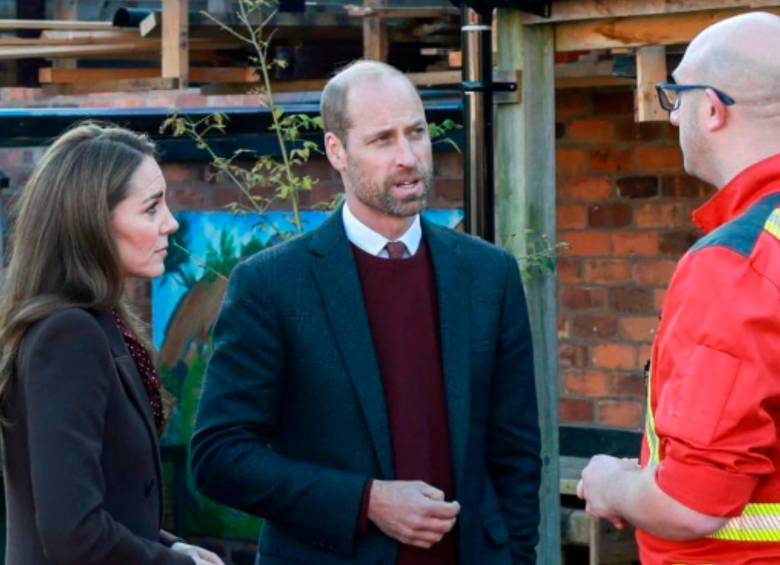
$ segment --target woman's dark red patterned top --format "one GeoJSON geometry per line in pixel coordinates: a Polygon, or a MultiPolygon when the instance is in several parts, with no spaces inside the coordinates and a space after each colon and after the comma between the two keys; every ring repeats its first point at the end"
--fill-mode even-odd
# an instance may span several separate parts
{"type": "Polygon", "coordinates": [[[161,390],[161,380],[148,351],[138,340],[132,331],[116,310],[112,310],[113,320],[121,332],[130,354],[135,363],[148,396],[158,434],[162,435],[164,424],[164,417],[161,390]]]}

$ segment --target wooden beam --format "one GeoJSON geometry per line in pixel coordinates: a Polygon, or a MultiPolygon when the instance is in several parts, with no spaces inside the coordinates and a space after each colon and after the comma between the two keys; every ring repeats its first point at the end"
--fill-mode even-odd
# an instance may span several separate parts
{"type": "MultiPolygon", "coordinates": [[[[376,16],[364,17],[363,24],[363,43],[364,47],[363,54],[364,58],[386,62],[388,57],[388,49],[389,45],[387,25],[382,19],[376,16]]],[[[369,8],[381,8],[386,0],[365,0],[365,5],[369,8]]]]}
{"type": "Polygon", "coordinates": [[[9,19],[0,19],[0,30],[88,30],[93,31],[122,29],[113,26],[111,22],[93,21],[41,20],[9,19]]]}
{"type": "MultiPolygon", "coordinates": [[[[58,20],[69,20],[73,21],[78,20],[78,0],[55,0],[54,5],[54,18],[58,20]]],[[[74,59],[63,59],[61,60],[54,61],[53,66],[60,68],[66,68],[75,69],[77,65],[77,61],[74,59]]]]}
{"type": "Polygon", "coordinates": [[[381,19],[436,19],[449,16],[458,17],[460,12],[457,8],[444,6],[439,8],[411,7],[399,7],[365,6],[350,4],[343,6],[349,16],[358,18],[373,17],[381,19]]]}
{"type": "MultiPolygon", "coordinates": [[[[555,26],[556,46],[557,51],[584,51],[598,49],[609,49],[627,47],[638,47],[646,45],[667,45],[688,43],[705,28],[719,21],[746,12],[743,9],[708,12],[654,16],[646,16],[593,20],[569,23],[560,23],[555,26]]],[[[780,15],[780,8],[772,8],[765,11],[780,15]]]]}
{"type": "Polygon", "coordinates": [[[65,35],[52,36],[48,35],[50,32],[45,32],[39,39],[27,38],[22,38],[7,36],[0,37],[0,46],[5,47],[28,47],[52,46],[65,47],[83,45],[104,45],[114,43],[134,42],[138,37],[136,33],[130,34],[123,32],[59,32],[52,32],[65,35]]]}
{"type": "MultiPolygon", "coordinates": [[[[157,39],[139,39],[131,41],[112,42],[103,44],[99,43],[84,45],[35,45],[0,47],[0,60],[35,58],[43,58],[54,59],[66,57],[75,57],[84,58],[88,57],[103,58],[109,56],[116,59],[119,54],[123,59],[135,55],[147,53],[159,53],[161,49],[161,41],[157,39]]],[[[238,45],[235,40],[214,40],[207,37],[190,42],[190,50],[209,51],[234,48],[238,45]]]]}
{"type": "Polygon", "coordinates": [[[188,81],[189,57],[189,26],[188,22],[189,0],[163,0],[162,33],[162,61],[161,65],[163,78],[178,79],[180,88],[186,88],[188,81]]]}
{"type": "Polygon", "coordinates": [[[637,84],[635,102],[635,118],[637,122],[668,121],[668,113],[659,106],[655,85],[659,82],[667,81],[668,72],[666,62],[666,50],[664,46],[645,46],[637,49],[636,54],[637,76],[637,84]]]}
{"type": "Polygon", "coordinates": [[[734,9],[740,7],[746,10],[780,6],[780,2],[775,0],[612,0],[557,0],[553,3],[551,19],[527,14],[522,15],[525,24],[542,24],[610,18],[672,14],[679,14],[726,9],[734,9]]]}
{"type": "MultiPolygon", "coordinates": [[[[526,256],[532,246],[544,241],[551,245],[556,243],[554,31],[552,26],[524,26],[519,10],[498,9],[496,23],[499,49],[497,62],[499,71],[511,73],[521,71],[523,76],[521,97],[522,103],[497,105],[495,113],[496,141],[497,236],[501,245],[519,259],[526,256]]],[[[540,539],[537,563],[560,563],[559,441],[558,436],[558,357],[556,273],[535,268],[524,280],[533,343],[537,398],[542,439],[542,483],[540,491],[540,539]]]]}
{"type": "MultiPolygon", "coordinates": [[[[39,71],[39,81],[44,84],[87,84],[99,82],[161,78],[161,70],[157,68],[89,68],[73,69],[43,68],[39,71]]],[[[189,73],[190,82],[199,83],[215,83],[219,82],[240,83],[256,83],[259,79],[256,69],[250,68],[208,67],[191,67],[189,73]]]]}
{"type": "Polygon", "coordinates": [[[48,84],[43,86],[43,91],[47,96],[66,95],[76,95],[103,92],[122,92],[158,90],[169,90],[178,88],[179,83],[176,78],[154,78],[104,81],[89,83],[57,84],[48,84]]]}

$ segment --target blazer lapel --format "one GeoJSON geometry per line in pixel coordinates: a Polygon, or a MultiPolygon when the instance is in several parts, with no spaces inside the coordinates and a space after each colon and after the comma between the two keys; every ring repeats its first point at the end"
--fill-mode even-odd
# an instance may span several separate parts
{"type": "MultiPolygon", "coordinates": [[[[102,327],[108,339],[112,354],[123,386],[132,403],[141,414],[152,448],[158,488],[158,492],[162,493],[162,473],[157,434],[149,399],[134,360],[130,355],[121,333],[114,323],[109,313],[98,313],[95,317],[102,327]]],[[[160,519],[162,519],[162,504],[160,504],[160,519]]]]}
{"type": "Polygon", "coordinates": [[[327,316],[363,412],[384,479],[394,478],[394,469],[390,434],[384,389],[363,299],[363,295],[356,264],[343,228],[340,208],[313,235],[309,250],[314,255],[313,268],[314,278],[318,287],[327,316]]]}
{"type": "Polygon", "coordinates": [[[438,295],[442,362],[445,382],[456,488],[461,482],[465,466],[469,425],[470,403],[470,352],[469,348],[470,306],[470,275],[466,269],[465,262],[459,261],[459,252],[456,239],[447,232],[423,220],[422,224],[425,240],[430,250],[433,261],[438,295]]]}

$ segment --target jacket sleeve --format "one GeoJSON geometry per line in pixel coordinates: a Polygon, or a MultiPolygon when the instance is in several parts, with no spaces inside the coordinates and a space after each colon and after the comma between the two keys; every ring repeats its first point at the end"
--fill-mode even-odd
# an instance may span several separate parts
{"type": "Polygon", "coordinates": [[[25,340],[18,383],[23,387],[26,404],[25,416],[29,434],[30,473],[38,534],[47,557],[56,564],[92,565],[121,563],[191,565],[191,559],[167,548],[156,541],[142,539],[114,520],[102,506],[104,494],[101,454],[106,412],[115,367],[105,335],[92,316],[83,310],[65,310],[40,323],[25,340]]]}
{"type": "Polygon", "coordinates": [[[214,331],[214,352],[209,364],[192,441],[192,471],[199,489],[216,501],[270,520],[294,533],[300,540],[348,556],[353,550],[364,486],[369,477],[293,459],[275,451],[271,445],[283,417],[283,399],[285,384],[285,352],[283,331],[275,308],[265,293],[268,287],[261,282],[255,265],[244,263],[233,272],[223,306],[214,331]]]}
{"type": "Polygon", "coordinates": [[[755,269],[748,259],[725,247],[709,247],[686,256],[675,275],[664,308],[662,347],[658,352],[659,363],[652,368],[664,382],[663,388],[656,391],[655,425],[661,444],[662,459],[656,478],[659,487],[679,502],[703,514],[725,517],[739,515],[761,479],[777,472],[772,454],[778,440],[776,407],[780,394],[780,358],[777,354],[780,341],[780,292],[774,282],[755,269]]]}
{"type": "Polygon", "coordinates": [[[533,351],[526,304],[518,267],[514,258],[506,253],[506,275],[497,358],[492,380],[491,405],[487,434],[487,450],[488,468],[511,539],[512,560],[515,565],[534,564],[536,560],[535,547],[538,539],[540,468],[540,438],[535,387],[533,351]]]}

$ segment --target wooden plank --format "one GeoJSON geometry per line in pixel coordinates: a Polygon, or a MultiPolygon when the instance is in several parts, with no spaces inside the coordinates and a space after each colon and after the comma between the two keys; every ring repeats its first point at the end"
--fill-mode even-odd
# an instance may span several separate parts
{"type": "Polygon", "coordinates": [[[621,86],[635,86],[635,79],[609,76],[594,76],[592,77],[570,77],[556,78],[555,85],[557,89],[588,88],[620,87],[621,86]]]}
{"type": "MultiPolygon", "coordinates": [[[[148,53],[159,53],[161,48],[161,41],[157,39],[137,39],[132,41],[114,42],[103,44],[98,43],[86,45],[40,45],[0,47],[0,60],[35,58],[44,58],[53,59],[67,57],[75,57],[84,58],[88,57],[103,58],[109,56],[116,59],[118,54],[123,59],[136,55],[148,53]]],[[[190,50],[209,51],[236,48],[236,41],[228,40],[216,41],[208,38],[190,42],[190,50]]]]}
{"type": "Polygon", "coordinates": [[[64,95],[75,95],[102,92],[122,92],[158,90],[169,90],[178,88],[179,83],[178,79],[170,78],[161,78],[157,78],[104,81],[89,83],[57,84],[48,84],[43,86],[43,91],[47,96],[64,95]]]}
{"type": "MultiPolygon", "coordinates": [[[[635,80],[630,78],[606,76],[578,77],[555,78],[555,89],[580,88],[590,88],[635,86],[635,80]]],[[[462,74],[458,71],[438,71],[423,73],[408,73],[407,75],[417,87],[446,86],[458,87],[462,80],[462,74]]],[[[209,84],[201,87],[201,92],[205,95],[245,94],[260,88],[261,84],[252,82],[230,82],[226,81],[218,84],[209,84]]],[[[274,92],[317,92],[323,90],[326,80],[307,80],[277,81],[274,86],[274,92]]],[[[192,82],[203,82],[193,78],[192,82]]]]}
{"type": "MultiPolygon", "coordinates": [[[[388,51],[389,45],[387,25],[382,19],[376,16],[364,17],[363,24],[363,43],[364,47],[363,54],[364,58],[386,62],[388,57],[388,51]]],[[[369,8],[381,8],[384,4],[386,0],[365,0],[365,5],[369,8]]]]}
{"type": "MultiPolygon", "coordinates": [[[[520,10],[499,9],[497,13],[498,55],[498,69],[503,72],[523,72],[521,104],[498,104],[495,114],[496,134],[497,241],[517,258],[524,257],[528,252],[530,243],[544,236],[553,246],[556,240],[554,33],[552,26],[523,26],[520,10]]],[[[556,276],[554,272],[536,271],[524,279],[533,342],[536,385],[542,441],[542,482],[540,492],[541,524],[537,563],[560,563],[560,538],[559,454],[558,433],[558,361],[556,276]]]]}
{"type": "Polygon", "coordinates": [[[523,15],[524,24],[546,24],[558,22],[576,21],[609,18],[669,14],[677,14],[735,8],[755,9],[780,6],[780,2],[775,0],[615,0],[557,0],[553,3],[551,18],[544,18],[528,14],[523,15]]]}
{"type": "Polygon", "coordinates": [[[659,106],[655,85],[659,82],[666,82],[668,74],[666,60],[666,50],[664,46],[645,46],[637,49],[636,54],[637,76],[637,83],[635,103],[635,118],[637,122],[668,121],[668,113],[659,106]]]}
{"type": "Polygon", "coordinates": [[[96,21],[79,21],[57,20],[37,20],[15,19],[0,19],[0,30],[89,30],[93,31],[106,30],[118,30],[110,22],[96,21]]]}
{"type": "Polygon", "coordinates": [[[163,0],[162,33],[162,61],[161,65],[163,77],[177,79],[181,88],[186,88],[188,81],[189,57],[189,26],[188,22],[189,0],[163,0]]]}
{"type": "MultiPolygon", "coordinates": [[[[78,0],[55,0],[54,5],[54,18],[58,20],[78,20],[78,0]]],[[[53,66],[60,68],[67,68],[74,69],[77,65],[77,61],[74,59],[61,59],[53,62],[53,66]]]]}
{"type": "Polygon", "coordinates": [[[457,8],[444,6],[438,8],[418,7],[390,7],[346,4],[344,8],[349,16],[361,18],[370,17],[376,17],[380,19],[436,19],[449,16],[455,17],[459,16],[459,11],[457,8]]]}
{"type": "MultiPolygon", "coordinates": [[[[111,68],[99,69],[91,68],[71,69],[43,68],[39,71],[39,82],[46,84],[67,84],[105,82],[124,80],[131,80],[161,78],[161,70],[157,68],[111,68]]],[[[215,68],[191,67],[189,73],[190,81],[198,83],[228,82],[237,83],[256,83],[259,79],[256,69],[250,68],[213,67],[215,68]]]]}
{"type": "Polygon", "coordinates": [[[65,38],[59,37],[42,37],[37,39],[29,38],[22,38],[6,36],[0,37],[0,46],[5,47],[18,47],[51,46],[67,47],[81,45],[105,45],[114,42],[119,43],[132,42],[137,39],[137,34],[118,33],[115,35],[102,35],[105,34],[112,34],[112,32],[56,32],[71,35],[75,33],[99,34],[101,35],[93,37],[89,36],[65,38]]]}
{"type": "MultiPolygon", "coordinates": [[[[707,27],[719,21],[747,11],[742,9],[697,13],[619,18],[568,23],[560,23],[555,26],[556,46],[557,51],[584,51],[598,49],[609,49],[625,47],[638,47],[646,45],[667,45],[688,43],[700,32],[707,27]]],[[[780,15],[780,8],[772,8],[765,11],[780,15]]]]}

